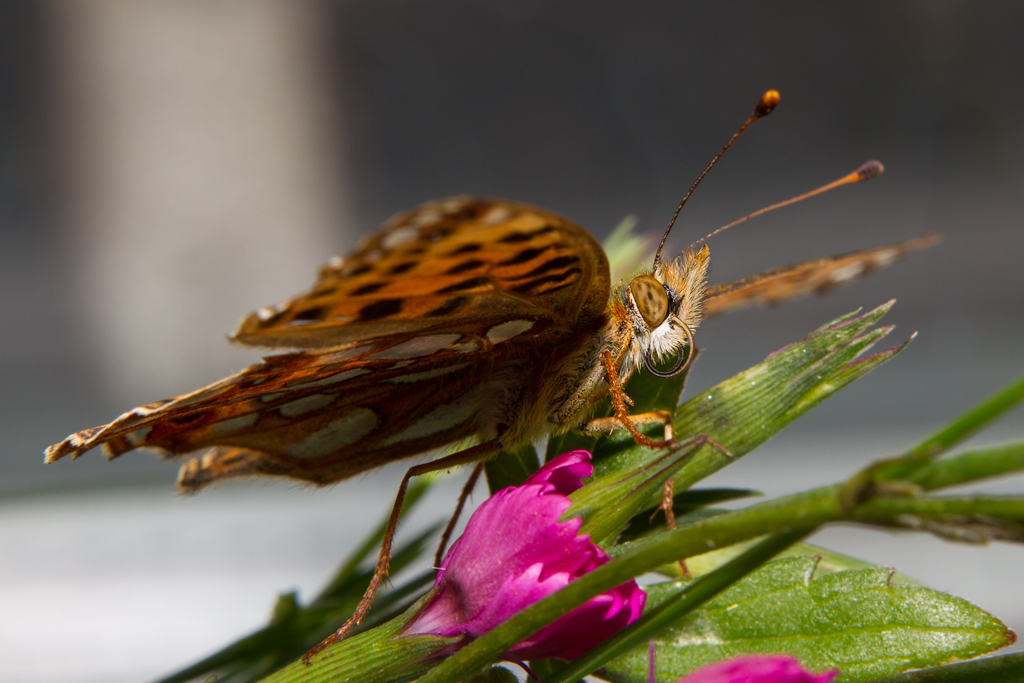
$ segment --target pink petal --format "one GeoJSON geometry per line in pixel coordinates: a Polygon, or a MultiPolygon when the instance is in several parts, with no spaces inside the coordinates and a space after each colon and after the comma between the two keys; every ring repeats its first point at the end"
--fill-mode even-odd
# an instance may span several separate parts
{"type": "Polygon", "coordinates": [[[539,631],[527,640],[517,644],[503,655],[513,660],[541,659],[552,657],[573,659],[586,653],[640,617],[647,597],[634,580],[630,581],[590,600],[539,631]]]}
{"type": "MultiPolygon", "coordinates": [[[[585,536],[578,536],[582,521],[577,518],[559,522],[571,503],[565,495],[582,487],[582,480],[593,475],[589,452],[576,450],[553,459],[519,487],[510,487],[498,492],[482,504],[472,516],[462,537],[453,544],[437,575],[434,598],[406,627],[405,634],[432,633],[478,637],[584,574],[608,561],[608,556],[585,536]]],[[[585,603],[504,654],[515,660],[552,657],[574,658],[591,649],[639,617],[647,596],[633,580],[585,603]]]]}
{"type": "Polygon", "coordinates": [[[676,683],[828,683],[838,676],[839,671],[831,671],[815,674],[802,668],[798,660],[786,655],[756,655],[735,658],[704,667],[685,677],[676,683]]]}
{"type": "Polygon", "coordinates": [[[567,495],[581,488],[583,484],[581,480],[591,477],[593,473],[593,466],[590,462],[591,454],[586,451],[579,450],[565,453],[553,459],[547,463],[525,481],[523,486],[538,484],[549,482],[554,485],[554,492],[564,495],[567,495]]]}

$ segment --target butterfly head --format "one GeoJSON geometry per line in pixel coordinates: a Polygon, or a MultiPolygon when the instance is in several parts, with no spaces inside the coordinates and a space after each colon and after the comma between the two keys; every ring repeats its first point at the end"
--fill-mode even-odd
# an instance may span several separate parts
{"type": "Polygon", "coordinates": [[[622,298],[632,326],[632,335],[628,355],[634,368],[645,366],[654,374],[664,377],[674,376],[685,370],[692,355],[693,331],[700,323],[702,301],[704,297],[709,259],[709,250],[706,245],[698,251],[688,250],[674,260],[659,263],[652,272],[637,275],[622,291],[622,298]],[[667,372],[658,371],[656,364],[672,357],[677,358],[674,366],[667,372]]]}

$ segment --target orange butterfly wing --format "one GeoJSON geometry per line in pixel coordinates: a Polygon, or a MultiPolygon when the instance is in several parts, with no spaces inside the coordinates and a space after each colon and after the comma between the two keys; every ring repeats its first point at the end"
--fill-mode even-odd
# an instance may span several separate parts
{"type": "Polygon", "coordinates": [[[271,356],[242,372],[187,395],[137,408],[108,425],[79,432],[47,450],[47,462],[102,446],[110,458],[143,446],[176,456],[209,447],[218,447],[183,467],[179,483],[189,490],[228,476],[271,473],[325,484],[400,459],[479,437],[493,437],[497,429],[495,406],[512,396],[521,404],[508,407],[513,415],[530,401],[531,377],[580,343],[580,331],[588,333],[601,322],[611,289],[607,261],[600,247],[585,231],[559,216],[523,205],[462,198],[429,204],[395,219],[349,258],[325,267],[312,291],[271,310],[247,316],[234,336],[241,342],[266,346],[298,346],[307,350],[271,356]]]}
{"type": "Polygon", "coordinates": [[[833,257],[819,259],[768,270],[760,274],[708,289],[703,306],[704,317],[711,317],[752,305],[775,305],[791,299],[815,293],[825,293],[891,264],[911,251],[925,248],[938,243],[942,239],[936,234],[896,244],[882,246],[833,257]]]}
{"type": "Polygon", "coordinates": [[[244,318],[232,338],[245,345],[300,348],[320,348],[382,337],[450,328],[453,323],[476,319],[483,327],[532,312],[567,321],[597,316],[605,309],[610,288],[607,260],[599,244],[586,231],[564,218],[536,208],[504,201],[458,197],[427,204],[393,218],[349,257],[336,259],[321,269],[317,283],[309,292],[272,308],[264,308],[244,318]]]}

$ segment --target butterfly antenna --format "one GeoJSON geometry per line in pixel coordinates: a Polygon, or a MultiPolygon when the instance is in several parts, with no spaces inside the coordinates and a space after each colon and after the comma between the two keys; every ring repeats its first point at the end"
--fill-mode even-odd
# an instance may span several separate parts
{"type": "Polygon", "coordinates": [[[662,250],[669,234],[683,207],[692,193],[711,169],[725,153],[753,122],[771,113],[778,103],[781,95],[775,90],[768,90],[761,98],[751,115],[703,171],[680,202],[671,219],[659,246],[654,258],[653,269],[656,271],[660,265],[662,250]]]}
{"type": "Polygon", "coordinates": [[[719,228],[691,244],[689,250],[714,236],[734,226],[760,215],[804,200],[842,186],[866,181],[883,174],[884,166],[878,160],[872,160],[864,163],[854,171],[843,177],[814,190],[761,209],[719,228]]]}

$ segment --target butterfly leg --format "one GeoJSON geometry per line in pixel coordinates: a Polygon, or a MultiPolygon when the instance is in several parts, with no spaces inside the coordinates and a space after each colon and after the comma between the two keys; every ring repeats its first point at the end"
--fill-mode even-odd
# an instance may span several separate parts
{"type": "Polygon", "coordinates": [[[377,565],[372,579],[363,597],[352,616],[341,628],[303,656],[302,661],[308,665],[317,654],[327,647],[344,638],[355,626],[359,624],[368,612],[376,594],[388,574],[393,539],[398,520],[411,478],[432,472],[477,462],[484,460],[498,452],[502,446],[497,438],[431,462],[411,467],[402,479],[386,529],[377,565]]]}
{"type": "Polygon", "coordinates": [[[600,353],[609,387],[614,413],[614,419],[633,436],[634,440],[639,444],[651,448],[665,448],[675,443],[672,437],[671,416],[667,411],[657,411],[631,416],[626,406],[627,402],[632,403],[625,391],[617,372],[616,365],[610,352],[606,350],[600,353]],[[641,433],[638,428],[637,424],[648,424],[652,422],[660,422],[666,426],[666,438],[661,441],[657,441],[641,433]]]}
{"type": "Polygon", "coordinates": [[[474,468],[466,482],[461,492],[455,509],[447,525],[442,534],[435,557],[434,566],[440,568],[448,542],[463,509],[465,503],[471,494],[483,470],[484,465],[481,461],[474,468]]]}
{"type": "MultiPolygon", "coordinates": [[[[677,528],[674,512],[674,479],[669,478],[664,485],[662,503],[661,508],[664,512],[667,529],[671,531],[677,528]]],[[[679,559],[678,564],[683,578],[687,579],[691,579],[692,575],[683,559],[679,559]]]]}

